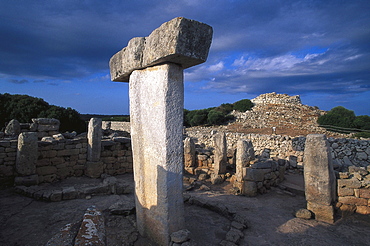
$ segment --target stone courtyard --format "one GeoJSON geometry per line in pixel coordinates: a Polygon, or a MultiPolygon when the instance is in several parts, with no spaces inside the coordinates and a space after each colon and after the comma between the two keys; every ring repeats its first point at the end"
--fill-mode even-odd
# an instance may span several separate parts
{"type": "MultiPolygon", "coordinates": [[[[202,182],[204,188],[185,191],[189,186],[188,181],[184,180],[185,216],[186,227],[190,232],[190,245],[369,245],[370,239],[370,219],[368,215],[355,214],[338,219],[333,225],[313,220],[305,220],[294,216],[295,211],[305,206],[306,201],[302,193],[302,187],[296,180],[295,174],[286,175],[287,180],[282,183],[280,187],[273,188],[265,194],[256,197],[236,196],[229,192],[231,187],[226,183],[218,185],[212,185],[207,181],[202,182]],[[222,243],[225,239],[237,241],[234,243],[222,243]],[[235,233],[237,226],[242,235],[235,233]],[[241,227],[243,221],[247,228],[241,227]]],[[[1,212],[0,239],[0,245],[8,246],[23,245],[35,246],[44,245],[69,223],[75,225],[72,231],[77,232],[86,209],[93,205],[101,211],[105,220],[105,229],[106,245],[155,245],[146,238],[142,238],[134,226],[136,222],[132,208],[134,208],[133,179],[131,174],[116,176],[118,182],[125,185],[127,194],[93,194],[82,197],[54,202],[49,202],[27,197],[16,193],[13,187],[0,190],[0,208],[1,212]]],[[[96,187],[105,180],[78,177],[49,185],[51,189],[75,186],[96,187]]],[[[53,244],[57,245],[74,245],[72,244],[53,244]]]]}

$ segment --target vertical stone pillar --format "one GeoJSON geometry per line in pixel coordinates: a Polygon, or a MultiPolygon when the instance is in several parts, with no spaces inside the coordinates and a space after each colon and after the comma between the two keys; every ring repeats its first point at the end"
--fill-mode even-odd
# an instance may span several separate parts
{"type": "Polygon", "coordinates": [[[222,174],[226,173],[227,159],[227,152],[226,137],[224,132],[220,133],[216,133],[213,137],[214,145],[214,173],[218,175],[218,174],[222,174]]]}
{"type": "Polygon", "coordinates": [[[250,163],[251,161],[255,159],[255,155],[253,145],[251,141],[252,140],[238,140],[237,144],[236,159],[236,180],[234,184],[234,187],[238,187],[241,192],[243,195],[244,185],[244,176],[246,173],[246,168],[250,163]]]}
{"type": "Polygon", "coordinates": [[[196,158],[195,151],[196,153],[195,144],[192,138],[191,137],[187,137],[184,141],[184,165],[185,171],[190,172],[188,173],[194,174],[194,170],[196,166],[196,158]]]}
{"type": "Polygon", "coordinates": [[[102,120],[98,118],[91,118],[89,122],[88,128],[87,141],[88,139],[87,154],[87,159],[85,173],[86,176],[94,178],[98,178],[102,174],[104,169],[103,164],[100,160],[101,150],[102,127],[102,120]]]}
{"type": "Polygon", "coordinates": [[[139,231],[158,242],[165,244],[168,239],[167,236],[174,232],[184,228],[184,216],[182,192],[182,177],[183,147],[182,143],[183,105],[183,71],[181,67],[173,63],[169,63],[132,72],[130,79],[130,111],[132,144],[133,154],[136,196],[136,202],[141,205],[136,207],[138,220],[137,224],[139,231]],[[152,124],[147,124],[148,120],[152,124]]]}
{"type": "Polygon", "coordinates": [[[151,33],[148,37],[131,39],[126,47],[112,57],[110,61],[110,69],[112,81],[129,82],[131,133],[134,167],[135,191],[137,224],[140,234],[148,237],[160,245],[169,245],[171,233],[184,229],[184,214],[182,193],[183,149],[182,133],[183,127],[183,69],[202,63],[206,60],[212,37],[212,28],[205,24],[179,17],[165,23],[151,33]]]}
{"type": "Polygon", "coordinates": [[[305,194],[307,202],[307,209],[311,210],[315,215],[315,219],[323,222],[332,223],[334,222],[334,210],[333,206],[336,199],[335,186],[336,188],[335,181],[336,182],[329,145],[325,135],[321,134],[309,134],[306,139],[304,154],[304,170],[305,190],[305,194]]]}
{"type": "Polygon", "coordinates": [[[20,177],[17,177],[15,180],[16,185],[33,185],[38,183],[38,176],[36,173],[36,165],[38,157],[38,140],[37,133],[33,132],[25,132],[19,134],[18,139],[18,143],[16,161],[16,170],[20,177]]]}

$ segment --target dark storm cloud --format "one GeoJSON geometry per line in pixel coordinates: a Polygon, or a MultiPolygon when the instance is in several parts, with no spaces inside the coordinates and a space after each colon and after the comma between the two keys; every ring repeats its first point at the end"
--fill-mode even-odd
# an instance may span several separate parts
{"type": "Polygon", "coordinates": [[[178,16],[182,16],[204,22],[212,26],[215,32],[209,58],[206,63],[186,71],[185,80],[191,82],[202,82],[202,89],[211,90],[224,93],[244,93],[255,94],[273,91],[296,94],[316,92],[335,93],[359,93],[370,90],[370,2],[358,0],[351,1],[287,0],[270,0],[250,1],[232,0],[228,1],[214,0],[117,1],[77,1],[73,0],[55,1],[12,1],[0,0],[0,74],[17,77],[14,83],[22,81],[21,77],[34,79],[32,81],[55,79],[83,79],[91,74],[108,72],[108,60],[115,53],[127,45],[128,40],[136,36],[148,36],[150,32],[164,22],[178,16]]]}

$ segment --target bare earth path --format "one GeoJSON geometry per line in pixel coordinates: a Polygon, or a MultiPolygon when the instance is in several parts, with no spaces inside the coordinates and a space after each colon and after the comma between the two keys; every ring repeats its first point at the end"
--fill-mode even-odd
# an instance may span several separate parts
{"type": "MultiPolygon", "coordinates": [[[[227,193],[227,188],[222,186],[213,186],[210,191],[192,191],[185,193],[192,197],[214,202],[225,205],[230,211],[234,211],[247,218],[249,228],[244,231],[244,238],[240,241],[239,245],[340,245],[370,245],[370,216],[353,215],[343,219],[339,219],[334,225],[330,225],[312,220],[306,220],[295,218],[293,214],[295,210],[305,207],[305,200],[303,196],[293,196],[283,192],[277,188],[272,189],[266,194],[251,198],[231,195],[227,193]]],[[[95,205],[106,214],[106,232],[110,245],[130,245],[129,241],[140,239],[134,245],[151,245],[148,241],[139,237],[133,227],[134,221],[134,215],[126,217],[121,216],[115,217],[108,215],[108,208],[118,201],[133,203],[133,194],[121,195],[94,196],[90,199],[79,199],[56,202],[49,202],[37,201],[14,193],[12,188],[0,190],[0,245],[8,246],[17,245],[43,245],[67,223],[78,222],[88,206],[95,205]],[[130,240],[121,240],[126,237],[130,237],[130,240]],[[119,221],[118,225],[114,223],[119,221]]],[[[186,224],[191,233],[191,240],[199,245],[218,245],[221,240],[225,238],[226,233],[229,229],[230,221],[220,214],[194,205],[186,205],[186,224]]]]}

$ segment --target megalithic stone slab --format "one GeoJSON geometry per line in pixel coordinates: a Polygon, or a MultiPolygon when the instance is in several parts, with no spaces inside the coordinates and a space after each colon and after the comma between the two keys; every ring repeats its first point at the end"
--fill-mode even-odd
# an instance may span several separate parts
{"type": "Polygon", "coordinates": [[[213,31],[209,25],[196,21],[180,17],[172,19],[168,22],[164,23],[147,37],[134,38],[129,41],[128,46],[124,48],[113,56],[110,61],[110,65],[111,80],[119,82],[129,82],[129,77],[134,70],[143,69],[147,67],[167,62],[179,64],[183,69],[200,64],[206,61],[211,43],[213,31]]]}
{"type": "Polygon", "coordinates": [[[16,171],[22,176],[32,175],[36,173],[36,164],[38,157],[38,142],[37,133],[31,132],[25,132],[18,135],[18,144],[16,162],[16,171]]]}
{"type": "Polygon", "coordinates": [[[182,134],[184,93],[183,82],[183,70],[181,66],[172,63],[168,63],[140,70],[135,70],[130,78],[130,108],[131,132],[134,170],[137,226],[140,234],[148,237],[160,245],[168,245],[171,233],[184,229],[184,212],[182,192],[183,150],[182,134]]]}
{"type": "Polygon", "coordinates": [[[308,134],[306,140],[304,154],[304,170],[305,190],[305,194],[308,206],[308,208],[315,214],[315,218],[318,220],[330,223],[334,222],[334,215],[332,207],[335,200],[336,200],[335,183],[336,182],[329,145],[325,135],[321,134],[308,134]]]}
{"type": "Polygon", "coordinates": [[[88,139],[87,158],[87,160],[92,162],[100,160],[101,150],[102,127],[102,120],[98,118],[91,118],[89,122],[88,129],[88,136],[87,134],[88,139]]]}
{"type": "Polygon", "coordinates": [[[217,174],[222,174],[226,173],[227,159],[227,153],[226,136],[224,132],[220,133],[216,133],[213,137],[214,145],[214,173],[217,174]]]}

